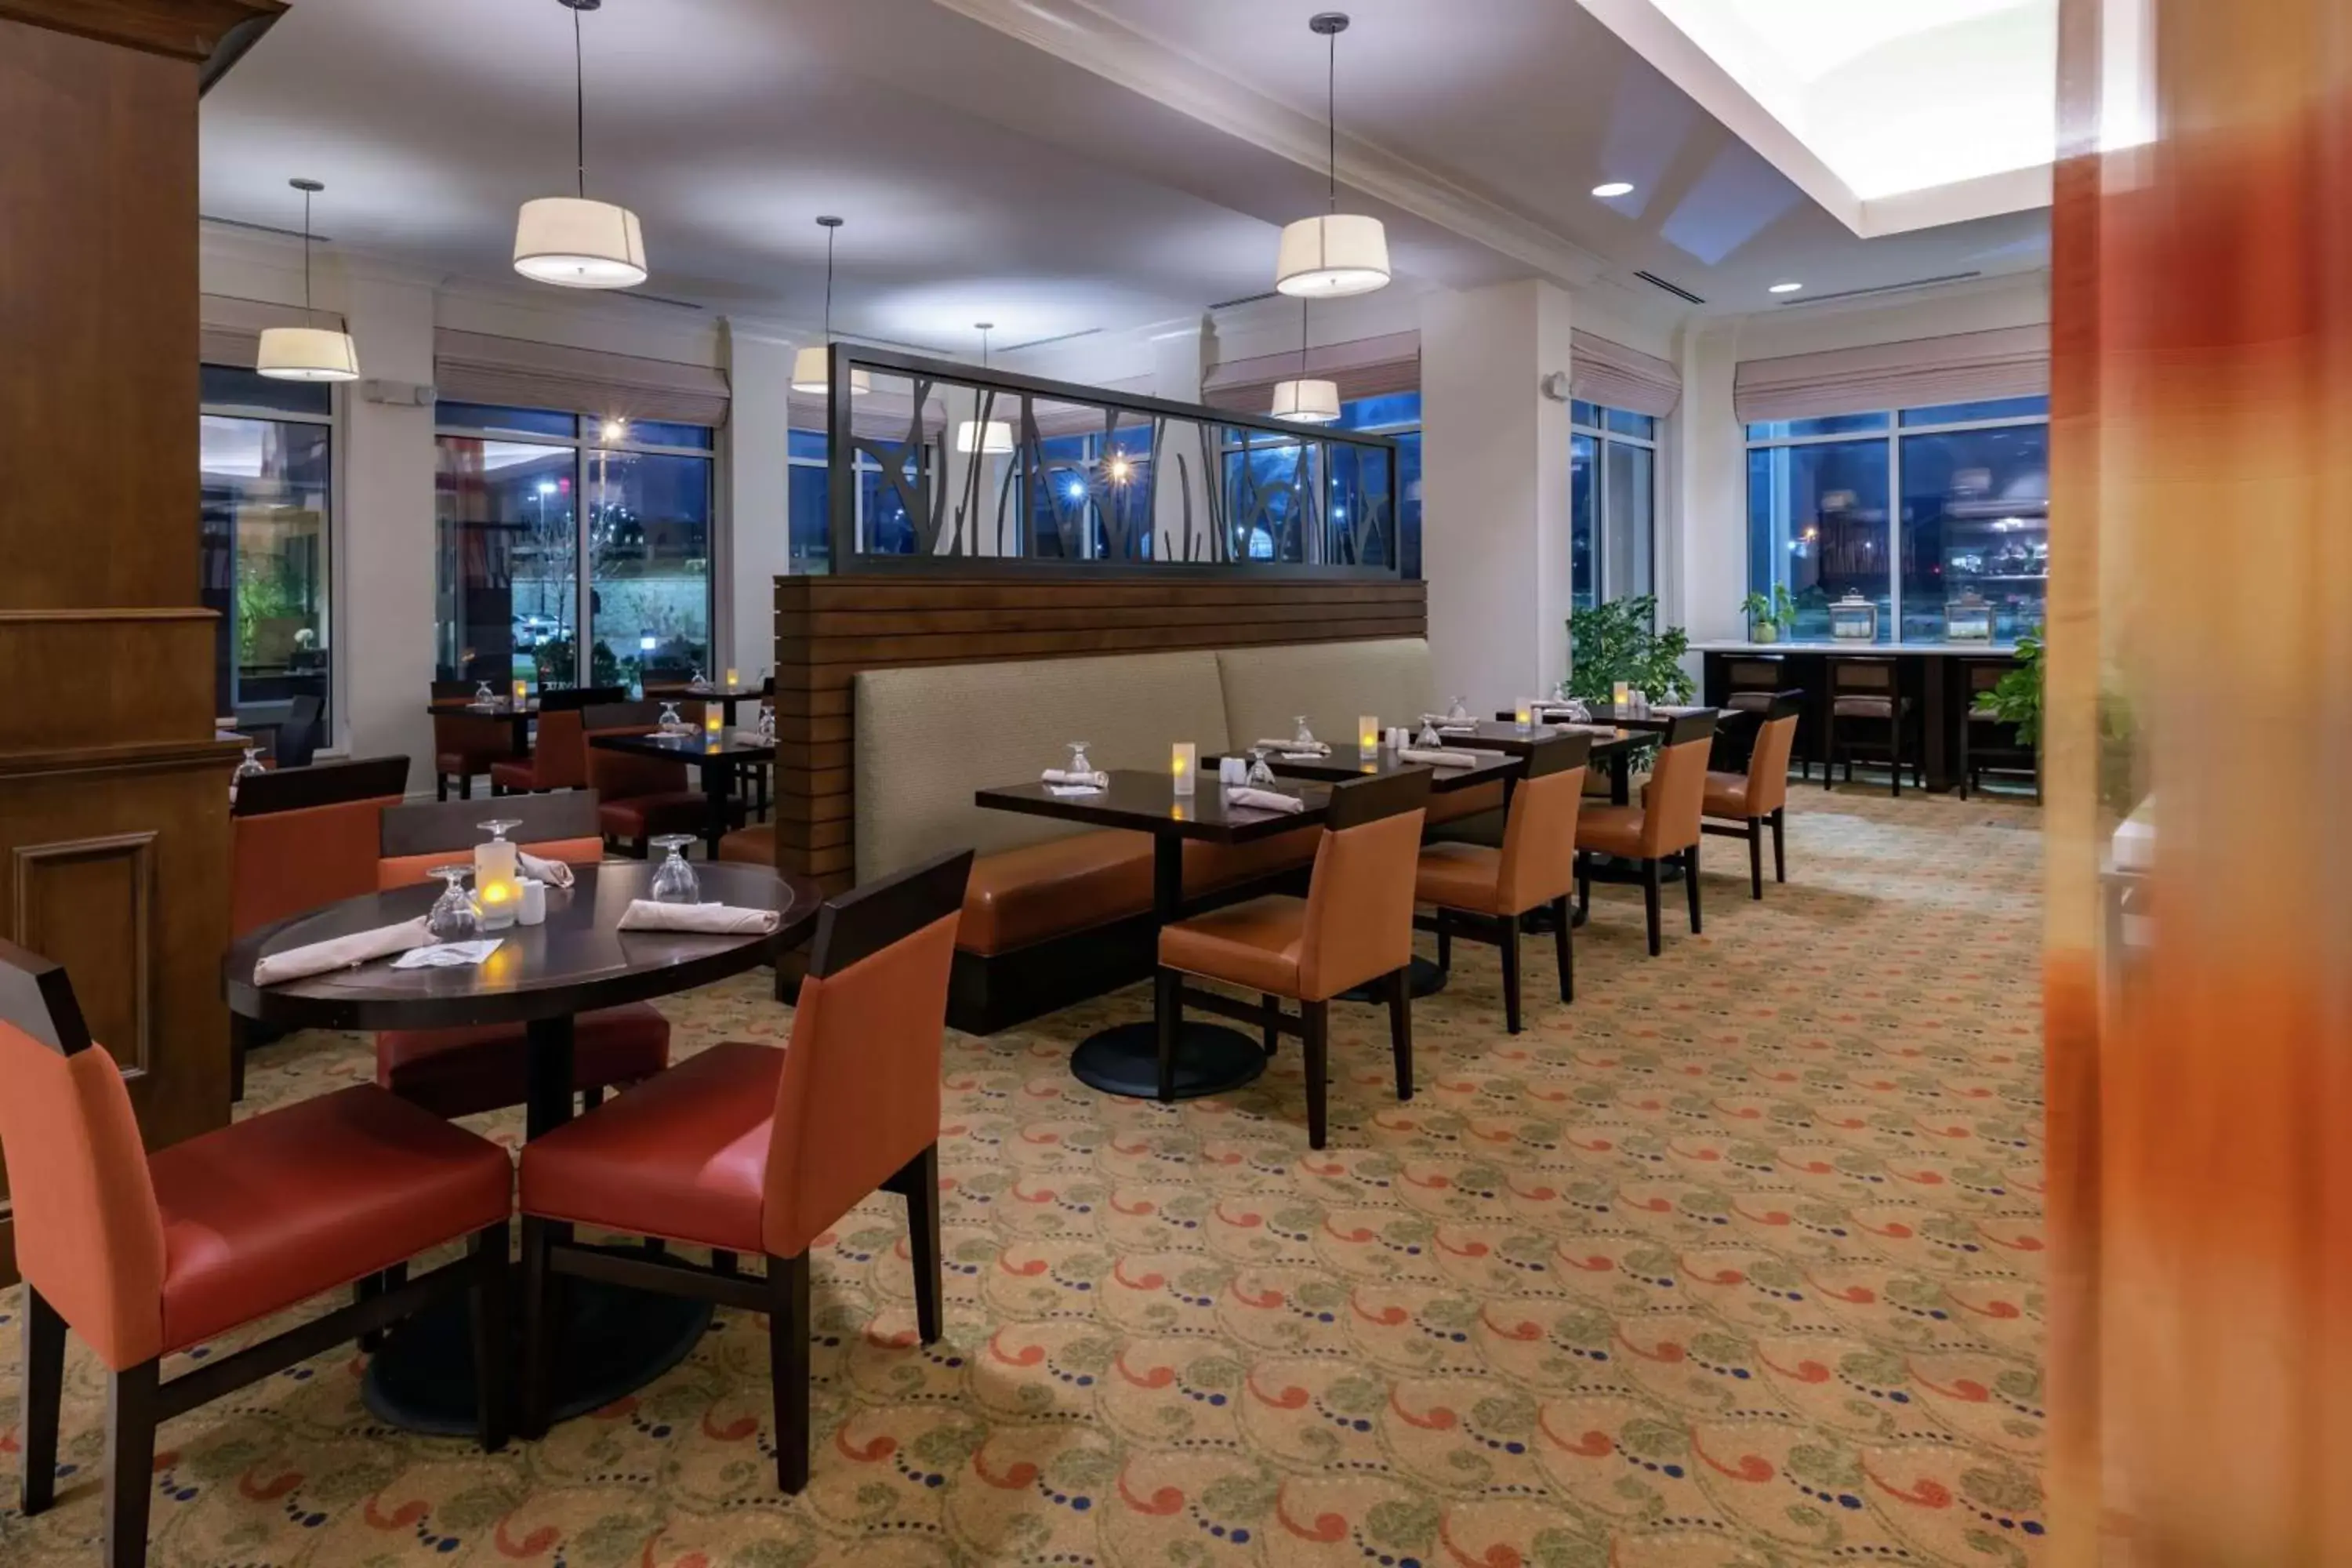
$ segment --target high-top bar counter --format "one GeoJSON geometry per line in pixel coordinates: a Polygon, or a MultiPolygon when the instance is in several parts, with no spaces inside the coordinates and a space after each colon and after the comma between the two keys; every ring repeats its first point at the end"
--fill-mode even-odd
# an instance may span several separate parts
{"type": "Polygon", "coordinates": [[[1794,755],[1826,763],[1823,748],[1828,731],[1830,695],[1828,660],[1834,657],[1891,658],[1895,662],[1902,693],[1917,703],[1921,713],[1921,761],[1930,791],[1950,790],[1957,784],[1961,726],[1968,705],[1966,670],[1970,662],[2010,668],[2015,664],[2013,645],[1982,642],[1909,642],[1898,644],[1814,639],[1799,641],[1713,641],[1694,645],[1703,658],[1703,689],[1705,701],[1721,707],[1731,691],[1730,664],[1744,658],[1773,658],[1782,661],[1781,689],[1802,689],[1806,702],[1794,755]]]}

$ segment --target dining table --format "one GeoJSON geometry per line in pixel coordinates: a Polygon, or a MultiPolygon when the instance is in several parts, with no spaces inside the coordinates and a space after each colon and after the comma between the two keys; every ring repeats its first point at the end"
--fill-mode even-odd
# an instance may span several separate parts
{"type": "MultiPolygon", "coordinates": [[[[977,806],[1147,834],[1153,844],[1152,917],[1157,928],[1183,918],[1182,846],[1188,840],[1241,846],[1322,822],[1328,810],[1328,785],[1307,783],[1296,788],[1303,808],[1295,814],[1230,802],[1212,773],[1192,795],[1178,795],[1171,772],[1111,769],[1102,788],[1087,794],[1059,793],[1061,787],[1039,782],[976,790],[977,806]]],[[[1267,1060],[1260,1040],[1234,1028],[1187,1017],[1176,1040],[1171,1099],[1186,1100],[1226,1093],[1256,1079],[1267,1060]]],[[[1089,1036],[1073,1049],[1070,1069],[1080,1081],[1104,1092],[1136,1099],[1161,1099],[1156,1023],[1147,1020],[1111,1026],[1089,1036]]]]}
{"type": "Polygon", "coordinates": [[[752,688],[719,686],[707,684],[667,686],[645,690],[646,698],[664,701],[696,702],[717,705],[722,709],[724,723],[730,728],[738,723],[740,704],[747,701],[756,703],[772,700],[772,696],[752,688]]]}
{"type": "MultiPolygon", "coordinates": [[[[576,867],[572,888],[547,887],[545,921],[493,932],[498,946],[479,964],[400,969],[385,959],[279,984],[257,984],[256,966],[264,956],[424,917],[442,890],[438,884],[404,887],[345,900],[261,927],[235,943],[223,966],[228,1007],[238,1016],[278,1027],[370,1031],[522,1025],[528,1047],[525,1139],[543,1137],[573,1119],[575,1017],[582,1013],[677,994],[775,960],[813,935],[823,897],[813,881],[754,865],[697,866],[702,900],[777,913],[775,931],[720,935],[617,929],[632,900],[649,898],[656,864],[624,861],[576,867]]],[[[709,1325],[709,1305],[597,1282],[568,1279],[559,1310],[555,1417],[562,1421],[603,1407],[658,1376],[690,1352],[709,1325]]],[[[456,1301],[391,1329],[362,1379],[362,1397],[378,1418],[408,1430],[447,1435],[470,1435],[476,1424],[475,1368],[467,1310],[456,1301]]]]}
{"type": "Polygon", "coordinates": [[[776,741],[753,730],[728,728],[714,733],[697,728],[681,731],[594,734],[588,742],[596,748],[687,763],[699,769],[700,788],[708,805],[703,835],[709,860],[717,860],[720,842],[731,825],[736,784],[746,764],[772,763],[777,758],[776,741]]]}

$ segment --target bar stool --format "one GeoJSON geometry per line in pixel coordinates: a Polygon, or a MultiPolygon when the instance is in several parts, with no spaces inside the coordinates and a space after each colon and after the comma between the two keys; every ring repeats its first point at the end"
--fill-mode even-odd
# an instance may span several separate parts
{"type": "MultiPolygon", "coordinates": [[[[1836,765],[1843,756],[1846,782],[1852,783],[1853,751],[1884,752],[1889,759],[1892,794],[1899,798],[1913,703],[1901,689],[1900,667],[1893,658],[1839,656],[1827,659],[1832,710],[1826,736],[1824,789],[1832,788],[1836,765]],[[1855,740],[1845,731],[1854,724],[1885,724],[1886,738],[1884,743],[1855,740]]],[[[1915,757],[1911,762],[1916,775],[1920,765],[1915,757]]],[[[1924,774],[1916,780],[1924,789],[1924,774]]]]}
{"type": "Polygon", "coordinates": [[[1990,766],[2005,771],[2032,771],[2036,802],[2042,800],[2038,759],[2033,747],[2018,740],[2013,727],[1988,713],[1979,712],[1979,706],[2014,666],[2010,660],[1971,659],[1964,661],[1964,705],[1961,718],[1958,757],[1958,795],[1964,802],[1979,783],[1979,775],[1990,766]]]}

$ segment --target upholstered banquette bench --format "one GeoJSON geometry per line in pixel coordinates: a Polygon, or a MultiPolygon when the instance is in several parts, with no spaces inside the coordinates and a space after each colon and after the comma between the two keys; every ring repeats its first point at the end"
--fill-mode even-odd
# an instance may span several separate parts
{"type": "MultiPolygon", "coordinates": [[[[957,1028],[987,1033],[1150,974],[1154,958],[1150,837],[978,808],[972,796],[981,788],[1030,779],[1066,760],[1069,742],[1084,740],[1097,768],[1165,770],[1173,742],[1192,741],[1204,758],[1291,734],[1300,713],[1334,747],[1353,747],[1359,715],[1405,725],[1431,708],[1433,681],[1426,642],[1401,639],[864,671],[855,679],[854,705],[856,878],[867,882],[953,848],[975,848],[961,922],[949,1016],[957,1028]]],[[[1204,906],[1255,893],[1269,880],[1305,878],[1322,830],[1312,826],[1250,846],[1184,845],[1185,897],[1204,906]]],[[[1449,819],[1500,807],[1499,788],[1448,797],[1449,819]]]]}

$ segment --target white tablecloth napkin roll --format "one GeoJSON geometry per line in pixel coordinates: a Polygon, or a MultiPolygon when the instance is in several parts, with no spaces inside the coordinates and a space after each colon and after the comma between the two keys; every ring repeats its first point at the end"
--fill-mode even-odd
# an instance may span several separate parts
{"type": "Polygon", "coordinates": [[[707,934],[770,934],[779,928],[781,917],[776,911],[730,906],[721,903],[679,904],[635,899],[618,923],[618,930],[677,931],[707,934]]]}
{"type": "Polygon", "coordinates": [[[573,885],[574,876],[572,867],[563,861],[549,859],[518,850],[518,864],[522,874],[533,879],[556,888],[568,889],[573,885]]]}
{"type": "Polygon", "coordinates": [[[1228,804],[1251,808],[1290,814],[1301,813],[1306,805],[1301,798],[1256,788],[1242,787],[1228,791],[1225,797],[1228,804]]]}
{"type": "Polygon", "coordinates": [[[1329,755],[1330,746],[1323,742],[1301,742],[1292,740],[1261,739],[1255,742],[1255,747],[1270,751],[1292,753],[1311,753],[1318,755],[1329,755]]]}
{"type": "Polygon", "coordinates": [[[256,965],[254,984],[264,986],[318,975],[400,953],[432,942],[424,917],[408,921],[320,942],[264,956],[256,965]]]}
{"type": "Polygon", "coordinates": [[[1042,782],[1054,784],[1076,785],[1089,785],[1097,789],[1107,788],[1108,781],[1107,773],[1097,771],[1087,773],[1077,773],[1063,769],[1045,769],[1041,774],[1042,782]]]}
{"type": "Polygon", "coordinates": [[[1400,760],[1441,768],[1470,768],[1489,761],[1498,754],[1460,748],[1421,749],[1412,748],[1401,751],[1398,754],[1400,760]]]}

